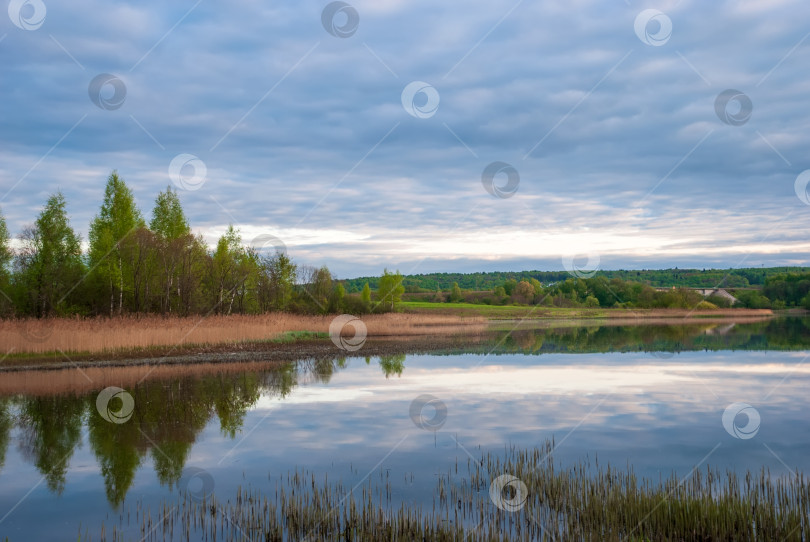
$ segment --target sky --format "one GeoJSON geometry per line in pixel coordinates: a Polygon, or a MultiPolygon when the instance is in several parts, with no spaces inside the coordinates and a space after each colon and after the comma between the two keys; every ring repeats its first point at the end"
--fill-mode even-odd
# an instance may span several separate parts
{"type": "Polygon", "coordinates": [[[810,218],[810,106],[810,48],[809,5],[803,0],[663,1],[526,0],[291,2],[184,0],[165,2],[10,0],[7,15],[0,10],[0,209],[13,236],[32,223],[50,193],[63,191],[74,228],[86,239],[89,223],[99,209],[107,176],[115,169],[130,186],[147,221],[159,191],[175,186],[194,230],[212,246],[230,223],[240,230],[244,243],[258,248],[284,245],[296,263],[328,266],[339,279],[381,273],[385,267],[406,273],[532,270],[808,265],[810,218]]]}

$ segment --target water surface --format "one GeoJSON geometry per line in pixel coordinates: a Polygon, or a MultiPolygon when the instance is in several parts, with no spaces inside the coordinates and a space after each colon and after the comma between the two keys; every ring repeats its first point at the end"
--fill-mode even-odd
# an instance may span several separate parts
{"type": "MultiPolygon", "coordinates": [[[[598,326],[496,332],[463,348],[423,354],[401,354],[378,358],[338,357],[330,361],[301,361],[277,367],[219,366],[205,372],[150,378],[139,384],[123,371],[107,373],[102,384],[97,373],[78,374],[88,382],[71,393],[52,383],[28,382],[15,394],[5,386],[0,405],[0,539],[21,540],[62,539],[88,531],[97,540],[101,525],[122,524],[132,539],[139,540],[136,508],[174,500],[180,491],[226,499],[243,485],[271,492],[289,472],[300,468],[350,487],[381,479],[391,487],[391,503],[432,503],[437,479],[487,452],[536,445],[551,437],[557,442],[554,456],[562,465],[588,457],[651,476],[686,475],[697,466],[708,464],[737,471],[769,469],[773,477],[810,469],[810,420],[808,416],[810,379],[808,319],[790,318],[737,325],[706,323],[687,326],[598,326]],[[118,378],[135,403],[132,415],[124,424],[105,420],[96,406],[99,391],[118,378]],[[733,403],[747,403],[761,416],[753,438],[736,438],[722,426],[723,412],[733,403]]],[[[735,419],[738,429],[748,424],[744,416],[735,419]]]]}

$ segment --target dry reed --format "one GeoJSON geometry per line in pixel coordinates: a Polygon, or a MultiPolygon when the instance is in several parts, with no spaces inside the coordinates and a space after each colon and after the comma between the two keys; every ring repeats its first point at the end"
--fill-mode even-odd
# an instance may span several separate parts
{"type": "MultiPolygon", "coordinates": [[[[194,345],[209,345],[271,340],[288,331],[307,331],[327,333],[334,316],[310,316],[281,313],[196,317],[127,316],[114,318],[74,318],[24,319],[0,321],[0,351],[13,354],[30,353],[40,354],[57,352],[74,353],[101,353],[132,349],[194,345]]],[[[467,331],[473,326],[483,327],[487,321],[483,318],[462,318],[457,316],[413,314],[383,314],[362,316],[362,321],[367,326],[368,336],[407,336],[467,331]]],[[[346,328],[344,334],[353,335],[353,329],[346,328]]]]}

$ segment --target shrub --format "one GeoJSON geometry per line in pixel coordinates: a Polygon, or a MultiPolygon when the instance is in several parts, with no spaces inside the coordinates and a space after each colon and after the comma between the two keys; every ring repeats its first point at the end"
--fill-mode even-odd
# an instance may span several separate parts
{"type": "Polygon", "coordinates": [[[738,297],[739,300],[744,307],[756,309],[771,308],[771,301],[759,292],[752,290],[745,291],[740,291],[738,297]]]}
{"type": "Polygon", "coordinates": [[[715,305],[720,308],[730,308],[732,303],[728,298],[722,296],[716,295],[711,295],[706,298],[706,301],[715,305]]]}
{"type": "Polygon", "coordinates": [[[457,282],[454,282],[448,299],[449,302],[462,302],[462,293],[459,286],[457,282]]]}

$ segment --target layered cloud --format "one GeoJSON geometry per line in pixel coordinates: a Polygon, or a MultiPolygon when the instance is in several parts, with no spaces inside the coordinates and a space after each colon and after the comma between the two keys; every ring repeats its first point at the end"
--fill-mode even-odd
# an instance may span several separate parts
{"type": "Polygon", "coordinates": [[[565,254],[599,252],[604,267],[715,266],[807,264],[810,209],[796,194],[794,180],[809,164],[810,111],[806,107],[810,45],[803,2],[575,2],[362,2],[327,7],[328,2],[218,4],[207,2],[68,3],[12,2],[0,25],[0,92],[0,207],[14,233],[31,222],[50,191],[63,190],[76,228],[83,233],[98,208],[106,175],[114,168],[129,182],[147,216],[157,192],[174,182],[196,230],[212,243],[230,222],[240,228],[246,243],[265,232],[282,238],[295,259],[312,264],[326,263],[342,277],[378,272],[386,266],[412,272],[520,268],[560,269],[565,254]],[[170,163],[181,153],[195,156],[206,165],[206,176],[195,180],[192,166],[170,176],[170,163]],[[485,188],[484,169],[494,161],[510,165],[520,178],[512,195],[503,169],[485,188]],[[725,103],[717,97],[730,88],[740,91],[725,103]],[[100,74],[110,74],[106,84],[90,84],[100,74]]]}

